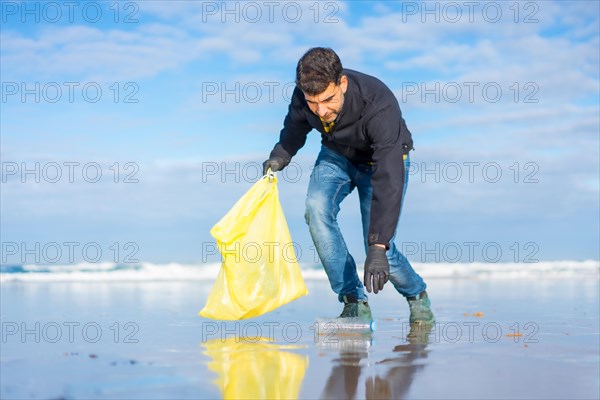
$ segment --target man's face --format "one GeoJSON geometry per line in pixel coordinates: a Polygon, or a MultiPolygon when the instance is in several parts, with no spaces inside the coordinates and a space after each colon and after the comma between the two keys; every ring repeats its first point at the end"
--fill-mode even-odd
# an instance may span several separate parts
{"type": "Polygon", "coordinates": [[[339,85],[337,85],[332,82],[328,86],[322,93],[314,96],[304,93],[306,102],[313,113],[317,115],[327,123],[334,121],[341,111],[344,103],[344,96],[346,92],[348,80],[346,76],[342,76],[339,85]]]}

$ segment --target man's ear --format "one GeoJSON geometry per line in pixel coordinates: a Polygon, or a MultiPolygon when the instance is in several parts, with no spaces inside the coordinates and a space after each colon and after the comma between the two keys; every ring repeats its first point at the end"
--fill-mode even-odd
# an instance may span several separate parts
{"type": "Polygon", "coordinates": [[[340,79],[340,86],[343,94],[345,94],[347,89],[348,83],[348,79],[346,75],[342,75],[340,79]]]}

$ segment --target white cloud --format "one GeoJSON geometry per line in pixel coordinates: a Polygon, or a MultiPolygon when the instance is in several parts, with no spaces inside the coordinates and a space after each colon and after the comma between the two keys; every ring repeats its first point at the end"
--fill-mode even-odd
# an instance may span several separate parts
{"type": "Polygon", "coordinates": [[[153,26],[134,32],[116,31],[103,31],[96,27],[74,26],[59,28],[45,29],[35,38],[28,38],[15,32],[6,31],[2,32],[3,51],[3,74],[6,80],[21,80],[26,81],[47,79],[51,81],[96,80],[132,80],[154,76],[162,71],[173,68],[190,59],[185,43],[181,41],[182,33],[173,28],[153,26]],[[10,42],[8,47],[3,45],[10,42]]]}

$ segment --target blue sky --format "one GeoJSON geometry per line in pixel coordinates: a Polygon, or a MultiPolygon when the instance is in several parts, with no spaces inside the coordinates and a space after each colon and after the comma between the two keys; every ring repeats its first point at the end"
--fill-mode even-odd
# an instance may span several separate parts
{"type": "MultiPolygon", "coordinates": [[[[409,187],[396,243],[410,252],[413,261],[517,261],[573,259],[599,259],[599,146],[599,3],[594,1],[540,2],[366,2],[200,2],[193,1],[77,2],[2,2],[1,61],[2,86],[1,135],[2,184],[0,198],[3,263],[34,262],[35,248],[58,242],[65,263],[67,243],[78,243],[73,260],[86,259],[80,249],[93,242],[102,250],[101,260],[122,262],[132,242],[137,260],[155,262],[198,262],[219,260],[209,250],[211,228],[256,179],[258,168],[276,142],[286,112],[297,60],[311,46],[327,46],[336,49],[345,67],[376,75],[396,93],[415,143],[409,187]]],[[[315,261],[303,216],[308,176],[321,142],[315,131],[294,160],[294,169],[280,176],[280,195],[293,238],[303,250],[302,262],[315,261]]],[[[343,205],[339,220],[356,261],[363,261],[357,200],[353,194],[343,205]]],[[[55,259],[40,249],[41,263],[55,259]]]]}

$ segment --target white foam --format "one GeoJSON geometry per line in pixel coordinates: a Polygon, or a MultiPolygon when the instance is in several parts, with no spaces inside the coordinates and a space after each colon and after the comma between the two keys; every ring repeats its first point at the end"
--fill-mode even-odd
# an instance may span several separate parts
{"type": "Polygon", "coordinates": [[[600,262],[595,260],[576,261],[570,260],[563,260],[561,261],[545,261],[533,263],[483,263],[479,262],[469,263],[413,263],[413,267],[425,278],[475,278],[514,279],[535,277],[552,278],[587,277],[599,279],[600,275],[600,262]]]}
{"type": "MultiPolygon", "coordinates": [[[[50,282],[55,281],[177,281],[192,280],[201,281],[205,280],[214,281],[221,267],[220,263],[196,264],[184,264],[176,263],[156,264],[147,262],[134,265],[120,265],[112,263],[84,263],[69,265],[39,265],[29,264],[22,267],[22,272],[8,272],[0,273],[0,283],[20,281],[50,282]]],[[[565,278],[578,277],[592,279],[600,279],[600,262],[595,260],[577,261],[565,260],[563,261],[548,261],[533,263],[413,263],[414,268],[424,279],[503,279],[544,278],[565,278]]],[[[326,280],[327,276],[321,267],[312,265],[301,265],[303,278],[309,280],[326,280]]],[[[357,272],[362,278],[362,270],[357,272]]]]}
{"type": "Polygon", "coordinates": [[[75,264],[52,265],[50,266],[46,265],[26,264],[22,266],[22,269],[28,272],[39,273],[51,271],[51,273],[69,272],[78,271],[107,271],[113,269],[116,265],[110,262],[101,262],[95,263],[84,262],[75,264]]]}

